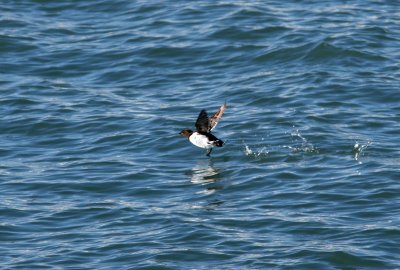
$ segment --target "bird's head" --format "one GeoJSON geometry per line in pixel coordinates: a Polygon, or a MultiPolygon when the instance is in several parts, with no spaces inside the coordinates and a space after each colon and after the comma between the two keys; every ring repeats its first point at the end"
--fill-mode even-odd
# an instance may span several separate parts
{"type": "Polygon", "coordinates": [[[193,134],[193,131],[189,129],[185,129],[183,130],[179,133],[179,134],[183,136],[188,138],[189,136],[193,134]]]}

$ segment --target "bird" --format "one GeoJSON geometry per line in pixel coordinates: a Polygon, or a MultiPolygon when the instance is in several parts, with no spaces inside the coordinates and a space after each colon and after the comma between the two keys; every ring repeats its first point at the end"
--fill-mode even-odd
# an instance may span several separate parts
{"type": "Polygon", "coordinates": [[[224,144],[224,142],[213,135],[211,132],[217,125],[227,107],[226,101],[210,119],[205,109],[201,110],[198,116],[196,123],[195,122],[196,132],[189,129],[185,129],[180,132],[180,135],[189,139],[190,142],[196,146],[202,148],[207,149],[206,156],[210,156],[212,151],[213,147],[222,147],[224,144]]]}

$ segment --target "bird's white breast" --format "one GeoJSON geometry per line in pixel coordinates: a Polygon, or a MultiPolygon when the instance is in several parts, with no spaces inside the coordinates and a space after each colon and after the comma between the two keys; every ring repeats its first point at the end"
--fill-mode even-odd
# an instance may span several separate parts
{"type": "Polygon", "coordinates": [[[213,147],[214,146],[212,142],[204,135],[197,133],[199,132],[194,132],[189,138],[190,142],[195,145],[201,148],[204,148],[208,149],[213,147]]]}

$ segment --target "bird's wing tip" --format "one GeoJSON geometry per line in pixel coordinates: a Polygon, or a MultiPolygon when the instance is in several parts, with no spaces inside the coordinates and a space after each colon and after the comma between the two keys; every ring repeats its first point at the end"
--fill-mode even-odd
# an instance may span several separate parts
{"type": "Polygon", "coordinates": [[[221,118],[224,112],[227,107],[226,100],[223,105],[221,105],[218,111],[211,117],[209,121],[210,121],[210,131],[212,130],[217,126],[218,122],[221,118]]]}

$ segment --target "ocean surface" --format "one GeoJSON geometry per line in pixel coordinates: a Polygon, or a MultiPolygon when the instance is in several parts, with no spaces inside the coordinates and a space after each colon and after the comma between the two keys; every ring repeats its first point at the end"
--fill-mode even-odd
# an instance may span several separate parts
{"type": "Polygon", "coordinates": [[[400,269],[400,1],[103,1],[2,0],[0,4],[0,269],[364,269],[400,269]],[[213,134],[226,142],[223,148],[215,148],[210,158],[178,133],[185,128],[192,128],[201,109],[214,113],[226,100],[228,108],[213,134]]]}

